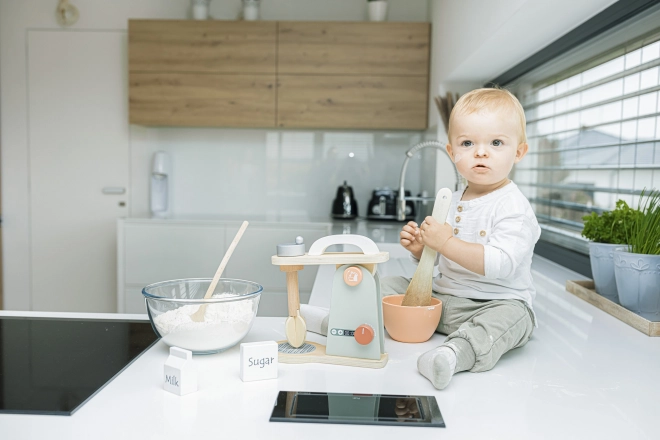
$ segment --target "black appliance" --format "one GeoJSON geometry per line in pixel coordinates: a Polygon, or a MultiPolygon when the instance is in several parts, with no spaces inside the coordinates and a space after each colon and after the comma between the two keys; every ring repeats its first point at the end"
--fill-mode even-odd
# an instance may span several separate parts
{"type": "Polygon", "coordinates": [[[333,202],[332,211],[332,217],[336,219],[355,219],[358,215],[358,208],[352,187],[347,185],[347,181],[344,181],[343,185],[338,187],[336,197],[333,202]]]}
{"type": "Polygon", "coordinates": [[[56,415],[71,415],[129,365],[158,339],[148,321],[95,320],[0,317],[0,413],[56,415]]]}
{"type": "MultiPolygon", "coordinates": [[[[393,190],[388,187],[383,188],[378,188],[372,192],[372,197],[368,204],[367,213],[367,218],[371,220],[397,220],[397,205],[398,191],[393,190]]],[[[413,201],[406,201],[405,221],[415,220],[415,207],[413,201]]],[[[405,192],[405,196],[409,196],[412,194],[407,189],[405,192]]]]}

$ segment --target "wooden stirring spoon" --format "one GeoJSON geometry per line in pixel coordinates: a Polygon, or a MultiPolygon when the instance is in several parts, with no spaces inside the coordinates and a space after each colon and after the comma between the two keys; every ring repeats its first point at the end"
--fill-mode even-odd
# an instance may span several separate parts
{"type": "MultiPolygon", "coordinates": [[[[433,270],[437,252],[429,247],[425,246],[417,268],[407,289],[401,305],[404,306],[428,306],[431,302],[432,292],[433,270]]],[[[435,202],[431,216],[439,222],[445,224],[451,202],[452,196],[451,190],[447,188],[443,188],[437,193],[435,202]]]]}
{"type": "MultiPolygon", "coordinates": [[[[204,297],[204,299],[211,298],[215,289],[224,270],[233,252],[241,238],[249,223],[244,221],[227,250],[222,260],[204,297]]],[[[194,314],[191,315],[191,320],[195,322],[203,322],[204,320],[207,304],[203,304],[194,314]]]]}

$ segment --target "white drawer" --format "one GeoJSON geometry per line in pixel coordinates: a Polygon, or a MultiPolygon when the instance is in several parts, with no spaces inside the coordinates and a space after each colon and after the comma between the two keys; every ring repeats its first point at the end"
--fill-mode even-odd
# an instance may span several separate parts
{"type": "Polygon", "coordinates": [[[126,224],[124,230],[124,270],[125,275],[124,284],[144,285],[160,281],[183,278],[212,278],[225,252],[225,226],[192,226],[157,224],[126,224]]]}
{"type": "MultiPolygon", "coordinates": [[[[257,316],[270,317],[288,317],[288,298],[286,290],[278,291],[266,290],[261,296],[257,316]]],[[[300,303],[304,304],[308,303],[310,294],[305,292],[300,292],[300,303]]]]}
{"type": "Polygon", "coordinates": [[[124,290],[124,309],[123,313],[138,314],[146,314],[147,312],[144,296],[141,294],[142,288],[138,287],[126,287],[124,290]]]}
{"type": "MultiPolygon", "coordinates": [[[[312,226],[293,228],[286,226],[279,227],[270,225],[264,226],[251,224],[234,252],[226,270],[226,277],[244,279],[256,282],[262,285],[265,289],[282,290],[286,291],[286,274],[280,271],[279,266],[272,265],[271,257],[276,254],[276,248],[277,244],[294,242],[297,235],[303,236],[307,248],[317,239],[329,234],[329,229],[321,226],[316,227],[312,226]]],[[[310,293],[319,266],[305,266],[303,270],[299,271],[299,289],[304,292],[310,293]]],[[[226,226],[226,242],[230,243],[238,230],[239,224],[226,226]]]]}

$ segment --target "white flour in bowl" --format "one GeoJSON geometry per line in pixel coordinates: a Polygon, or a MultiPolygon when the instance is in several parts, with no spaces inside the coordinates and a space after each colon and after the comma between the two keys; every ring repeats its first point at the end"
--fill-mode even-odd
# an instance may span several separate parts
{"type": "MultiPolygon", "coordinates": [[[[154,318],[154,323],[166,344],[194,351],[213,351],[225,349],[234,345],[244,337],[250,330],[255,313],[257,298],[222,303],[210,304],[205,309],[205,318],[203,322],[193,322],[190,316],[197,311],[200,306],[196,305],[187,305],[166,312],[154,318]]],[[[234,297],[234,295],[224,294],[215,294],[212,298],[234,297]]]]}

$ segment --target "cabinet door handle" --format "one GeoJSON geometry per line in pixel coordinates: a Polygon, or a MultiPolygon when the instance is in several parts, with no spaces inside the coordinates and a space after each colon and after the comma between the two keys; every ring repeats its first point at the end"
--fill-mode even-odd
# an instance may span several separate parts
{"type": "Polygon", "coordinates": [[[123,187],[105,187],[102,189],[102,193],[106,195],[118,195],[125,194],[127,190],[123,187]]]}

